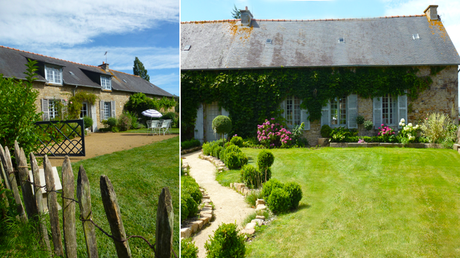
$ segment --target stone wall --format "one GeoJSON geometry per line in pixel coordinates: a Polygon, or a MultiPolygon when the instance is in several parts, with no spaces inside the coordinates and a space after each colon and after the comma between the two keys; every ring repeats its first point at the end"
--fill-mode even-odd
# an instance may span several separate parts
{"type": "MultiPolygon", "coordinates": [[[[419,94],[418,98],[414,99],[408,98],[407,104],[408,106],[406,123],[418,124],[428,116],[426,115],[436,112],[440,112],[451,115],[452,108],[457,116],[458,114],[458,73],[457,66],[448,66],[437,74],[431,77],[433,82],[428,89],[419,94]]],[[[373,100],[358,97],[358,115],[362,116],[367,120],[373,120],[373,100]]],[[[318,144],[318,138],[321,137],[320,132],[321,126],[320,121],[313,121],[311,124],[311,129],[304,132],[304,135],[307,139],[310,145],[314,146],[318,144]]],[[[418,76],[425,76],[430,75],[431,70],[430,67],[425,66],[423,67],[417,67],[419,70],[418,76]]],[[[361,125],[359,128],[359,134],[369,136],[377,133],[376,130],[367,131],[361,125]]]]}

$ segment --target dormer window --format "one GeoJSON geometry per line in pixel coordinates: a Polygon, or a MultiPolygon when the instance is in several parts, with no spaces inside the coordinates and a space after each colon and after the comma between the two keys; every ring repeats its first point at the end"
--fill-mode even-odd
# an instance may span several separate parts
{"type": "Polygon", "coordinates": [[[45,67],[45,74],[47,82],[54,84],[58,84],[62,85],[62,68],[57,66],[54,66],[46,64],[45,67]]]}
{"type": "Polygon", "coordinates": [[[112,90],[111,83],[111,77],[107,76],[102,76],[102,74],[100,78],[101,82],[101,85],[102,89],[108,90],[112,90]]]}

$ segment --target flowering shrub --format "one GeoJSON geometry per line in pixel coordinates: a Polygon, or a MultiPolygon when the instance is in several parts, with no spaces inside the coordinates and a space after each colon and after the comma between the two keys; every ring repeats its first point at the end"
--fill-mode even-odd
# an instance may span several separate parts
{"type": "Polygon", "coordinates": [[[379,131],[378,136],[380,136],[383,138],[383,142],[395,142],[396,140],[395,133],[393,129],[389,127],[384,125],[385,124],[381,124],[381,127],[379,127],[379,131]]]}
{"type": "Polygon", "coordinates": [[[258,125],[257,138],[261,144],[268,148],[279,147],[289,147],[292,143],[292,136],[291,138],[292,133],[288,130],[286,130],[283,126],[278,123],[274,123],[275,118],[271,118],[270,122],[267,118],[264,123],[260,125],[258,125]]]}
{"type": "Polygon", "coordinates": [[[420,129],[419,125],[413,126],[412,123],[405,124],[405,120],[403,117],[398,125],[402,127],[402,129],[399,133],[401,143],[406,144],[410,142],[414,142],[416,139],[417,132],[420,131],[421,127],[420,129]]]}
{"type": "Polygon", "coordinates": [[[363,139],[359,139],[358,142],[359,143],[365,143],[367,142],[363,139]]]}

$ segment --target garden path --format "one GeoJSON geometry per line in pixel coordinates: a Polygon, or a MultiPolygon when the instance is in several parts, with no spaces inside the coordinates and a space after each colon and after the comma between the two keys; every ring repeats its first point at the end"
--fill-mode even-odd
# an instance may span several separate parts
{"type": "Polygon", "coordinates": [[[202,258],[206,257],[206,251],[204,247],[205,242],[211,237],[220,224],[225,223],[235,223],[242,229],[241,225],[245,218],[255,211],[245,202],[244,196],[229,188],[222,186],[215,180],[216,174],[216,168],[210,161],[203,160],[198,157],[201,151],[183,155],[184,160],[184,164],[187,163],[190,167],[190,174],[202,188],[206,189],[206,191],[215,207],[214,213],[216,219],[192,238],[199,250],[198,257],[202,258]]]}

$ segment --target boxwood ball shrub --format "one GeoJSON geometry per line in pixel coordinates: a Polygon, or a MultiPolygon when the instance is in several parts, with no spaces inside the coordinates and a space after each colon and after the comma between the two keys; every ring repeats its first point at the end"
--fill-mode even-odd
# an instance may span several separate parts
{"type": "Polygon", "coordinates": [[[330,126],[328,125],[323,125],[321,128],[320,132],[322,137],[325,138],[330,138],[331,136],[332,130],[330,126]]]}
{"type": "Polygon", "coordinates": [[[198,249],[192,240],[192,238],[185,238],[181,240],[181,258],[197,258],[198,256],[198,249]]]}
{"type": "Polygon", "coordinates": [[[219,155],[223,148],[222,146],[216,145],[215,145],[212,150],[212,156],[217,157],[215,158],[219,158],[219,155]]]}
{"type": "Polygon", "coordinates": [[[243,147],[243,138],[239,136],[235,136],[237,135],[233,136],[230,142],[235,145],[239,147],[243,147]]]}
{"type": "Polygon", "coordinates": [[[358,125],[360,125],[364,124],[365,118],[362,116],[360,115],[356,117],[356,121],[358,125]]]}
{"type": "Polygon", "coordinates": [[[90,128],[93,124],[93,119],[91,117],[85,116],[83,118],[84,123],[84,127],[86,128],[90,128]]]}
{"type": "Polygon", "coordinates": [[[181,213],[182,215],[181,217],[182,221],[188,218],[194,217],[197,214],[198,210],[198,205],[190,194],[182,192],[181,195],[181,213]],[[182,203],[184,203],[185,201],[185,203],[184,207],[182,206],[182,203]],[[183,208],[187,209],[186,210],[182,210],[182,208],[183,208]],[[184,214],[187,214],[187,216],[184,216],[184,214]]]}
{"type": "Polygon", "coordinates": [[[271,167],[274,162],[274,156],[270,151],[266,150],[263,150],[258,154],[257,159],[257,163],[260,170],[264,168],[268,168],[271,167]]]}
{"type": "Polygon", "coordinates": [[[299,203],[302,198],[302,192],[301,188],[299,184],[294,182],[289,182],[284,185],[284,188],[287,193],[288,193],[290,201],[289,206],[289,208],[290,210],[295,209],[298,207],[299,203]]]}
{"type": "Polygon", "coordinates": [[[223,135],[223,134],[227,134],[231,131],[232,127],[232,122],[230,118],[226,116],[222,115],[218,115],[220,116],[215,117],[212,122],[212,129],[217,133],[223,135]]]}
{"type": "Polygon", "coordinates": [[[261,180],[261,175],[257,169],[253,166],[248,164],[242,167],[241,172],[241,180],[247,187],[252,189],[254,188],[258,188],[260,184],[261,180]]]}
{"type": "Polygon", "coordinates": [[[225,161],[226,166],[230,169],[237,169],[246,164],[247,164],[248,160],[248,159],[244,153],[240,152],[228,152],[225,154],[226,162],[225,161]]]}
{"type": "Polygon", "coordinates": [[[205,243],[206,255],[207,258],[221,258],[228,257],[239,258],[245,256],[245,250],[244,236],[238,232],[236,224],[232,223],[228,224],[222,223],[214,233],[214,235],[205,243]]]}
{"type": "Polygon", "coordinates": [[[270,197],[269,195],[267,203],[273,213],[278,214],[284,213],[288,211],[290,206],[289,193],[283,188],[276,188],[271,191],[270,197]]]}
{"type": "Polygon", "coordinates": [[[366,130],[372,130],[373,126],[373,122],[369,120],[365,120],[367,121],[364,121],[364,126],[366,130]]]}
{"type": "Polygon", "coordinates": [[[283,184],[278,180],[273,178],[269,180],[263,185],[262,192],[262,194],[265,200],[268,200],[268,198],[270,195],[273,189],[278,188],[283,188],[283,184]]]}

